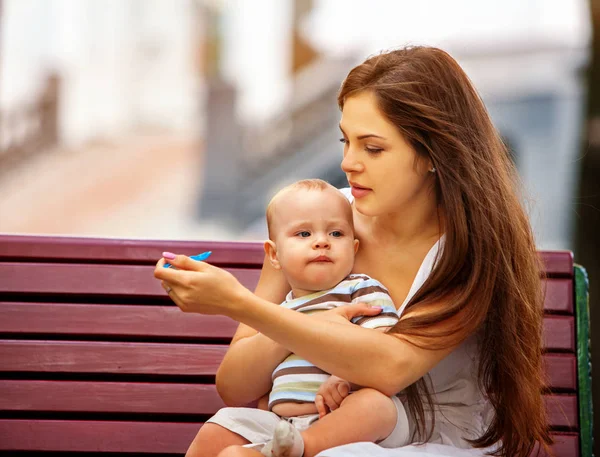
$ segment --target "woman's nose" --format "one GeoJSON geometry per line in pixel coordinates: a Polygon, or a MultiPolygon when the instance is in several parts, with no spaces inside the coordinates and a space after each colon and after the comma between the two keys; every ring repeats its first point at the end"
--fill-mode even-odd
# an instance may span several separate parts
{"type": "Polygon", "coordinates": [[[346,173],[359,172],[363,171],[363,167],[361,163],[357,159],[356,154],[348,147],[344,154],[343,159],[341,163],[341,169],[346,173]]]}

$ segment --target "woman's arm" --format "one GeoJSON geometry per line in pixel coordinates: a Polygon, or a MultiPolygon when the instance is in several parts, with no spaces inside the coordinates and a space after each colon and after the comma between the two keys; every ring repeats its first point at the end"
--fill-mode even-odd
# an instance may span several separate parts
{"type": "MultiPolygon", "coordinates": [[[[243,406],[255,400],[270,390],[272,384],[271,375],[278,364],[291,353],[287,349],[241,322],[236,332],[216,375],[216,386],[220,396],[228,406],[243,406]]],[[[273,268],[269,261],[264,261],[261,273],[255,294],[268,302],[275,303],[281,303],[289,289],[287,282],[281,273],[273,268]]]]}
{"type": "MultiPolygon", "coordinates": [[[[269,306],[260,298],[248,292],[245,306],[234,310],[231,317],[255,328],[266,336],[288,348],[297,355],[309,361],[325,371],[353,383],[361,386],[374,388],[388,395],[393,395],[416,381],[428,372],[456,347],[452,346],[442,350],[428,350],[417,347],[402,335],[385,333],[348,324],[346,316],[337,320],[329,320],[333,314],[327,314],[328,320],[320,319],[326,313],[321,313],[311,316],[281,307],[269,306]]],[[[337,308],[342,312],[356,305],[337,308]]]]}
{"type": "MultiPolygon", "coordinates": [[[[182,256],[178,256],[170,262],[176,266],[176,270],[163,268],[164,260],[158,262],[154,274],[156,278],[162,280],[173,301],[185,312],[226,315],[254,329],[299,356],[311,362],[325,371],[358,385],[374,388],[389,395],[395,394],[420,378],[455,348],[457,343],[448,344],[444,350],[428,350],[417,347],[404,335],[383,333],[351,324],[348,319],[363,314],[375,315],[374,309],[362,304],[344,306],[311,316],[278,306],[254,294],[244,287],[228,271],[182,256]]],[[[254,400],[262,394],[266,384],[265,378],[279,361],[260,362],[261,358],[267,359],[275,354],[276,350],[264,354],[257,352],[271,344],[257,338],[258,343],[250,343],[238,354],[245,353],[258,363],[258,368],[238,359],[238,363],[245,363],[250,370],[222,372],[221,381],[227,376],[234,376],[234,382],[223,390],[228,391],[233,385],[244,390],[246,396],[240,403],[254,400]],[[260,384],[260,388],[241,386],[250,383],[248,376],[260,384]]],[[[242,395],[233,392],[229,399],[242,399],[242,395]]],[[[232,367],[236,362],[230,358],[226,365],[232,367]]],[[[240,348],[245,339],[239,339],[236,343],[240,348]]],[[[443,342],[437,339],[438,347],[444,347],[443,342]]]]}

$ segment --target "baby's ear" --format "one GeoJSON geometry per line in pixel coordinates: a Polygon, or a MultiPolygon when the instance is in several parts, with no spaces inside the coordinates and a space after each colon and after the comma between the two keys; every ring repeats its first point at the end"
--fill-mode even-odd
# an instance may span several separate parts
{"type": "Polygon", "coordinates": [[[358,239],[354,239],[354,253],[356,254],[358,250],[359,246],[359,241],[358,239]]]}
{"type": "Polygon", "coordinates": [[[276,270],[280,270],[281,268],[277,255],[277,251],[276,244],[271,240],[267,240],[264,244],[264,249],[267,256],[271,264],[276,270]]]}

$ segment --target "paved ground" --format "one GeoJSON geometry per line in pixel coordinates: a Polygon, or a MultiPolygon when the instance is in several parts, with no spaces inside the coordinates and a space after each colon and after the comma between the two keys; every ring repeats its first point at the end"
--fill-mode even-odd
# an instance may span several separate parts
{"type": "Polygon", "coordinates": [[[75,150],[59,149],[32,160],[19,168],[0,175],[0,233],[58,234],[131,238],[192,239],[224,239],[228,234],[220,227],[207,227],[194,220],[194,212],[201,185],[202,174],[201,143],[192,139],[162,135],[130,137],[113,144],[96,144],[75,150]]]}

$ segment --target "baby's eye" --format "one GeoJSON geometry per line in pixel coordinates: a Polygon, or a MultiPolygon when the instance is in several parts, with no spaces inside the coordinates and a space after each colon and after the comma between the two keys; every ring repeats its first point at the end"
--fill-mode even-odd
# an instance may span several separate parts
{"type": "Polygon", "coordinates": [[[332,231],[330,235],[334,237],[342,237],[343,235],[344,234],[340,231],[332,231]]]}
{"type": "Polygon", "coordinates": [[[305,238],[310,236],[311,235],[309,231],[302,231],[297,233],[297,236],[305,238]]]}

